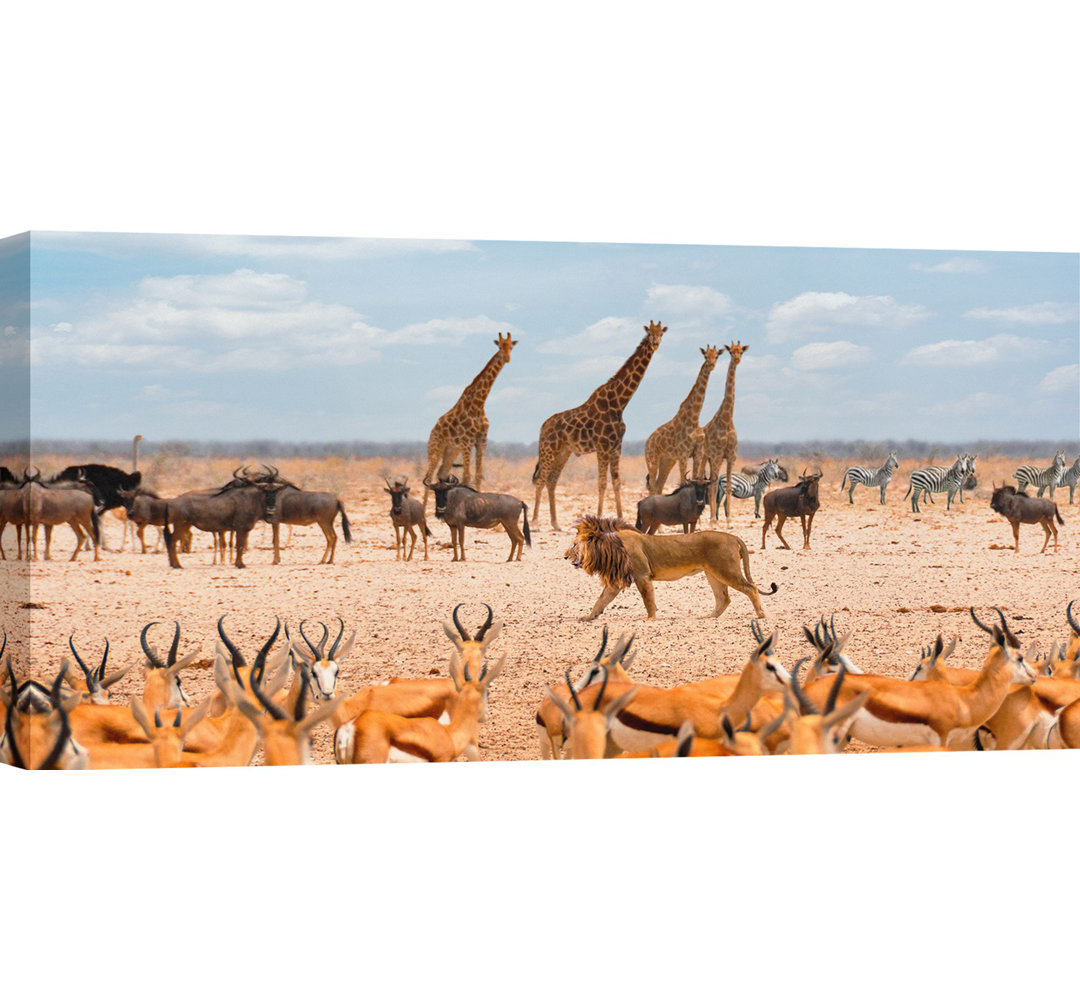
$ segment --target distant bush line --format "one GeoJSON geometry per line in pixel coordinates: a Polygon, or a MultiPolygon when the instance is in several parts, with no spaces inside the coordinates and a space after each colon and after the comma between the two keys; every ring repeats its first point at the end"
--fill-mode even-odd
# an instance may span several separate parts
{"type": "MultiPolygon", "coordinates": [[[[1057,449],[1064,449],[1070,459],[1080,451],[1080,440],[970,440],[954,442],[937,442],[914,439],[902,440],[816,440],[765,442],[740,440],[739,459],[754,460],[776,455],[847,459],[862,461],[882,460],[894,449],[902,459],[936,456],[943,459],[958,452],[1021,457],[1052,456],[1057,449]]],[[[230,441],[144,441],[140,445],[140,455],[151,456],[164,452],[177,456],[208,457],[242,456],[253,460],[310,457],[364,458],[392,457],[423,462],[426,457],[426,441],[393,441],[281,442],[273,440],[230,441]]],[[[0,455],[50,454],[73,455],[130,455],[131,440],[33,440],[32,446],[24,440],[0,443],[0,455]]],[[[515,460],[537,455],[537,443],[488,442],[487,457],[515,460]]],[[[623,455],[630,458],[643,455],[645,441],[624,441],[623,455]]]]}

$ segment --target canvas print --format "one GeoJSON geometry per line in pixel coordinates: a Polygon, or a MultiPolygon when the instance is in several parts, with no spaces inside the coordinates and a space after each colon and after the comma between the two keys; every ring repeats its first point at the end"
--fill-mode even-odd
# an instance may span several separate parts
{"type": "Polygon", "coordinates": [[[32,232],[0,241],[0,762],[32,770],[587,759],[714,757],[925,751],[930,752],[1080,749],[1080,260],[1078,254],[32,232]]]}

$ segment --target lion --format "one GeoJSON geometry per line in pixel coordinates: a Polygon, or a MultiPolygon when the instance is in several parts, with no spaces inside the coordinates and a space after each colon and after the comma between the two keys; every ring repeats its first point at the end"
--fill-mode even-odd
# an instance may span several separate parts
{"type": "Polygon", "coordinates": [[[633,583],[640,591],[649,620],[656,617],[653,581],[673,580],[704,571],[716,597],[713,617],[719,617],[730,603],[729,586],[746,595],[751,600],[757,619],[765,616],[757,594],[774,594],[779,589],[774,581],[770,590],[758,589],[751,578],[747,545],[737,536],[722,531],[701,531],[688,534],[646,535],[620,519],[585,516],[576,523],[577,535],[564,557],[575,566],[601,578],[606,586],[585,621],[594,620],[620,592],[633,583]]]}

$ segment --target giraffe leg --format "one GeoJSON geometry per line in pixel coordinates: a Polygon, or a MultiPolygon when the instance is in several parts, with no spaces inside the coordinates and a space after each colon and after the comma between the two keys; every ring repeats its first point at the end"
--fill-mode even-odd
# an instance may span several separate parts
{"type": "Polygon", "coordinates": [[[732,488],[732,472],[733,456],[729,455],[726,459],[726,489],[724,506],[726,523],[729,528],[731,524],[730,503],[732,488]]]}
{"type": "Polygon", "coordinates": [[[604,454],[598,451],[597,455],[598,469],[598,498],[597,517],[602,516],[607,485],[608,467],[608,457],[604,454]]]}
{"type": "MultiPolygon", "coordinates": [[[[669,456],[664,455],[659,459],[657,475],[652,484],[651,494],[661,494],[672,467],[675,464],[669,456]]],[[[683,461],[680,465],[680,470],[685,463],[683,461]]]]}
{"type": "Polygon", "coordinates": [[[476,463],[476,478],[475,485],[478,490],[482,488],[483,474],[483,460],[486,448],[486,433],[478,436],[475,441],[476,463]]]}
{"type": "Polygon", "coordinates": [[[462,471],[461,482],[470,485],[475,485],[472,481],[471,474],[472,448],[470,444],[464,451],[462,461],[462,471]]]}
{"type": "Polygon", "coordinates": [[[615,497],[616,513],[618,518],[622,519],[621,491],[620,462],[621,454],[617,449],[612,455],[610,461],[610,470],[613,489],[615,497]]]}
{"type": "Polygon", "coordinates": [[[570,455],[570,449],[568,448],[554,456],[547,468],[547,472],[542,465],[538,473],[536,500],[534,508],[534,518],[538,516],[543,488],[547,487],[552,529],[556,532],[561,531],[557,518],[555,496],[555,488],[564,467],[570,455]]]}

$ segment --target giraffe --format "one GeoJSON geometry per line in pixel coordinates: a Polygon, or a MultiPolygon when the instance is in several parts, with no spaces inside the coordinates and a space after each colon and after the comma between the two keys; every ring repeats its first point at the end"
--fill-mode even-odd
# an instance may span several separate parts
{"type": "Polygon", "coordinates": [[[434,481],[431,476],[437,471],[438,478],[445,478],[450,472],[456,458],[463,454],[462,482],[480,488],[482,484],[483,462],[489,423],[484,411],[485,402],[498,373],[509,360],[512,348],[518,343],[508,332],[504,338],[500,331],[495,342],[497,351],[472,382],[468,385],[455,405],[439,418],[429,436],[427,473],[423,476],[425,483],[424,508],[431,488],[425,484],[434,481]],[[471,482],[471,460],[474,448],[476,456],[476,480],[471,482]]]}
{"type": "Polygon", "coordinates": [[[704,360],[692,389],[680,406],[676,416],[655,430],[646,441],[645,454],[647,470],[646,487],[651,495],[662,493],[668,475],[674,464],[678,462],[680,482],[686,479],[687,457],[694,457],[694,476],[699,475],[700,451],[704,442],[704,433],[698,424],[710,375],[724,349],[708,346],[701,349],[704,360]]]}
{"type": "Polygon", "coordinates": [[[730,525],[730,508],[732,469],[737,453],[737,435],[733,419],[735,392],[735,370],[748,346],[735,342],[724,347],[730,357],[723,400],[715,415],[704,427],[704,460],[707,465],[707,474],[711,481],[708,500],[711,520],[716,520],[715,503],[716,483],[721,470],[721,463],[726,463],[726,476],[725,517],[730,525]]]}
{"type": "Polygon", "coordinates": [[[552,528],[559,532],[555,503],[555,488],[562,470],[571,454],[581,455],[596,452],[598,465],[598,516],[602,515],[608,475],[610,469],[618,518],[622,516],[619,471],[622,440],[626,429],[622,417],[623,411],[636,390],[667,327],[650,320],[644,338],[616,374],[594,391],[582,405],[550,416],[540,428],[538,460],[531,480],[537,485],[533,517],[536,525],[543,488],[548,490],[552,528]]]}

